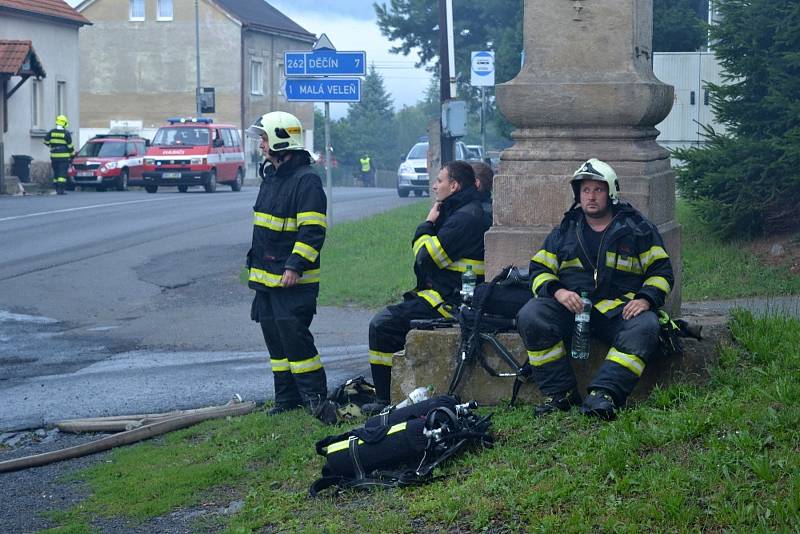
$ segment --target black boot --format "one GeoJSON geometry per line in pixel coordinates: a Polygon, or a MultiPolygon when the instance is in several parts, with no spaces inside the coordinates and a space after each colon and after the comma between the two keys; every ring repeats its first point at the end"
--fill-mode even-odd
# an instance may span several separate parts
{"type": "Polygon", "coordinates": [[[581,399],[579,394],[574,390],[568,390],[570,391],[556,393],[546,397],[543,403],[534,407],[533,417],[540,417],[558,410],[563,411],[568,411],[574,406],[581,405],[581,399]]]}
{"type": "Polygon", "coordinates": [[[597,389],[591,391],[584,401],[581,407],[581,411],[584,415],[598,417],[605,420],[612,420],[616,418],[615,409],[615,403],[612,396],[606,391],[601,389],[597,389]]]}

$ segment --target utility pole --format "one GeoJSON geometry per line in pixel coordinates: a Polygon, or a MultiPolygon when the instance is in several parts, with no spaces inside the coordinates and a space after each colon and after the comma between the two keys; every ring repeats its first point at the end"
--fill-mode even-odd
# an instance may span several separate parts
{"type": "MultiPolygon", "coordinates": [[[[448,5],[452,0],[439,0],[439,22],[440,38],[439,42],[440,90],[440,122],[441,120],[441,105],[451,99],[450,68],[450,60],[449,35],[451,30],[448,26],[448,5]]],[[[441,162],[442,166],[454,160],[453,139],[446,134],[443,127],[441,130],[440,136],[441,156],[441,162]]]]}
{"type": "Polygon", "coordinates": [[[199,0],[195,0],[195,38],[196,60],[196,112],[198,117],[200,117],[202,113],[200,85],[201,81],[200,70],[200,56],[199,33],[199,0]]]}

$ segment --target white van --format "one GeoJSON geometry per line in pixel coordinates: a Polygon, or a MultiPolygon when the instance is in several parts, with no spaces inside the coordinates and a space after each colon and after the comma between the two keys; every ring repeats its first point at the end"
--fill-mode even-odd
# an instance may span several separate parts
{"type": "MultiPolygon", "coordinates": [[[[430,179],[428,173],[427,166],[428,156],[427,158],[429,144],[426,140],[418,143],[413,146],[399,166],[397,174],[397,192],[400,197],[408,197],[410,192],[414,192],[416,196],[421,196],[425,193],[429,193],[430,189],[430,179]]],[[[467,147],[459,140],[456,144],[456,150],[455,159],[462,160],[469,160],[467,147]]]]}

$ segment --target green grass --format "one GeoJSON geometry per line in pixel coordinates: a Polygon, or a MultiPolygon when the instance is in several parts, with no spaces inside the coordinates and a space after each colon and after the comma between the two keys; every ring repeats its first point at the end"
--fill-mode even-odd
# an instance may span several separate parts
{"type": "Polygon", "coordinates": [[[414,288],[413,259],[411,247],[415,229],[425,218],[430,208],[430,200],[422,201],[361,220],[336,224],[329,233],[323,248],[319,304],[324,305],[355,304],[368,307],[378,307],[397,301],[402,293],[414,288]]]}
{"type": "Polygon", "coordinates": [[[496,448],[466,454],[444,468],[442,479],[423,487],[365,493],[353,492],[310,500],[306,495],[309,484],[319,475],[323,460],[314,454],[314,440],[341,430],[322,426],[308,416],[281,415],[270,419],[263,411],[233,420],[208,422],[170,435],[162,440],[114,450],[108,460],[79,474],[92,490],[92,497],[74,509],[54,517],[67,532],[80,532],[96,517],[125,516],[135,523],[184,507],[233,495],[244,497],[245,508],[228,520],[227,532],[276,531],[344,532],[474,532],[520,530],[534,532],[797,532],[800,515],[800,321],[783,317],[755,318],[747,312],[735,312],[730,328],[738,344],[723,347],[710,384],[702,387],[679,383],[653,393],[648,401],[622,412],[618,420],[608,423],[588,419],[575,411],[533,421],[529,407],[495,410],[496,448]]]}
{"type": "Polygon", "coordinates": [[[796,295],[800,293],[800,276],[791,273],[786,265],[780,267],[767,265],[759,257],[748,252],[744,247],[744,242],[725,243],[710,234],[700,220],[685,201],[679,201],[677,205],[678,220],[682,226],[682,244],[683,284],[682,297],[684,301],[762,296],[796,295]]]}

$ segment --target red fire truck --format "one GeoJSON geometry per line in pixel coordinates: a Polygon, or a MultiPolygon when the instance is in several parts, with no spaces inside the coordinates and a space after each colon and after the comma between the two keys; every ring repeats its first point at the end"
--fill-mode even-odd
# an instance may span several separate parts
{"type": "Polygon", "coordinates": [[[226,124],[215,124],[211,118],[176,118],[167,119],[168,125],[159,128],[144,158],[143,183],[148,193],[156,193],[160,186],[168,186],[177,187],[180,192],[186,192],[191,185],[203,186],[206,192],[215,192],[218,183],[230,185],[232,191],[240,191],[243,183],[245,164],[242,143],[239,131],[235,126],[226,124]]]}

